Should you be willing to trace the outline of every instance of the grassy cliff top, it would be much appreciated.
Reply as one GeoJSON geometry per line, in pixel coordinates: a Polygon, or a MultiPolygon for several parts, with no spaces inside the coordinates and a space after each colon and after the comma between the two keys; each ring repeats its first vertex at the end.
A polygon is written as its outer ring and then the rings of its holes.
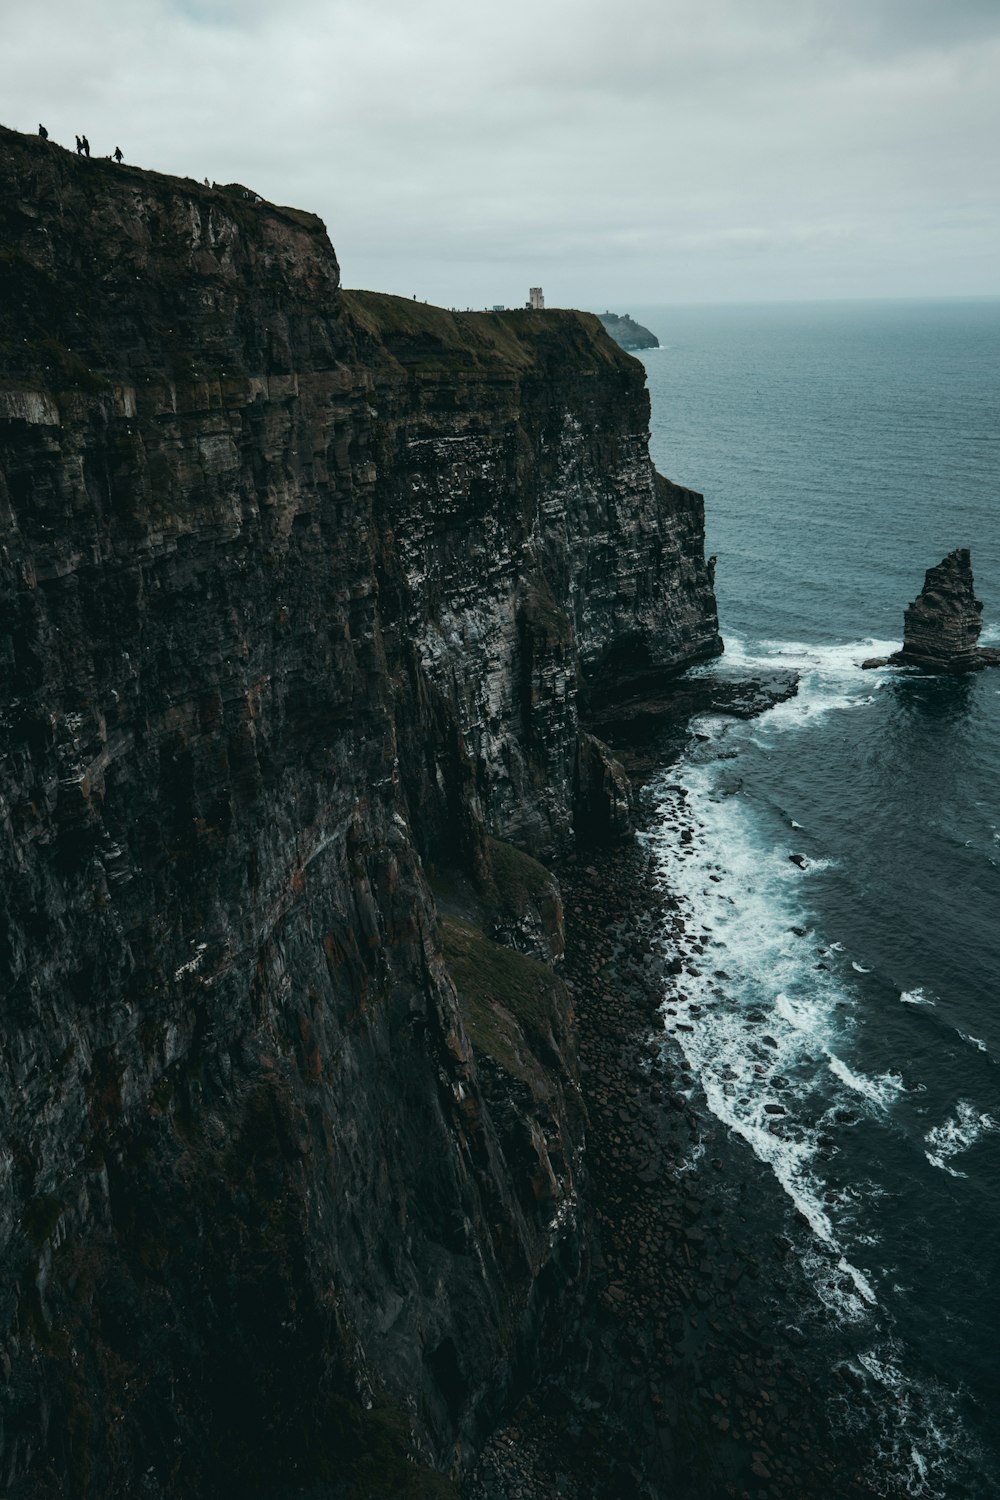
{"type": "Polygon", "coordinates": [[[630,367],[634,363],[606,334],[597,316],[586,312],[564,309],[533,310],[513,309],[500,312],[455,312],[419,301],[385,293],[352,290],[341,292],[343,307],[358,327],[385,346],[401,364],[425,363],[434,356],[478,364],[499,362],[517,371],[538,366],[558,349],[561,360],[571,357],[595,371],[630,367]]]}
{"type": "Polygon", "coordinates": [[[60,144],[0,127],[0,387],[97,391],[108,377],[143,380],[159,369],[175,379],[218,372],[280,373],[328,368],[350,357],[349,341],[376,364],[387,359],[419,378],[445,370],[507,380],[573,368],[583,377],[622,373],[629,382],[644,378],[591,314],[568,310],[459,313],[386,293],[355,291],[338,294],[339,268],[323,224],[315,215],[266,202],[241,184],[213,185],[75,153],[60,144]]]}

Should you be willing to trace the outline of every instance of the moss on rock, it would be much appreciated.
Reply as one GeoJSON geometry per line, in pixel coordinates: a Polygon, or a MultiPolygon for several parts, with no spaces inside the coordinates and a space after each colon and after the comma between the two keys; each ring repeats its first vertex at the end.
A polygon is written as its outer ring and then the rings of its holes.
{"type": "Polygon", "coordinates": [[[560,981],[546,965],[491,940],[471,924],[448,917],[441,924],[445,959],[457,989],[463,1021],[474,1048],[490,1057],[508,1073],[535,1087],[545,1084],[544,1071],[538,1056],[550,1050],[552,1032],[558,1028],[560,981]]]}

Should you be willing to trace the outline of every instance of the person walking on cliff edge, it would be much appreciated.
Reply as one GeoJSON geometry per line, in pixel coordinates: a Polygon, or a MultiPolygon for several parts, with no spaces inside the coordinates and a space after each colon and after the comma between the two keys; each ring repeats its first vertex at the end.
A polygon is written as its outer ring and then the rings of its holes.
{"type": "Polygon", "coordinates": [[[76,147],[76,154],[83,154],[83,144],[79,135],[75,135],[76,147]]]}
{"type": "Polygon", "coordinates": [[[82,149],[87,158],[90,158],[90,143],[85,135],[81,137],[82,149]]]}
{"type": "Polygon", "coordinates": [[[48,139],[48,131],[41,122],[38,127],[38,134],[41,139],[46,140],[48,139]]]}
{"type": "Polygon", "coordinates": [[[114,153],[114,160],[120,164],[123,160],[123,154],[121,151],[120,147],[116,146],[114,153]]]}

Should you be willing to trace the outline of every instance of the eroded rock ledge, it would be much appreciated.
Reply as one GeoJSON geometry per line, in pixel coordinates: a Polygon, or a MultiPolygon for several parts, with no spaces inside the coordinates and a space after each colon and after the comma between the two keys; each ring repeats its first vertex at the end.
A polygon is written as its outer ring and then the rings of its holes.
{"type": "Polygon", "coordinates": [[[702,499],[654,474],[642,371],[583,313],[456,316],[391,297],[340,291],[337,260],[317,218],[185,181],[73,157],[52,144],[0,130],[0,612],[3,618],[0,987],[0,1228],[5,1274],[0,1285],[0,1481],[9,1500],[74,1495],[447,1495],[543,1345],[556,1351],[587,1273],[585,1123],[569,995],[559,976],[562,903],[541,859],[627,826],[624,778],[582,721],[584,700],[613,701],[618,681],[656,686],[721,649],[702,543],[702,499]]]}

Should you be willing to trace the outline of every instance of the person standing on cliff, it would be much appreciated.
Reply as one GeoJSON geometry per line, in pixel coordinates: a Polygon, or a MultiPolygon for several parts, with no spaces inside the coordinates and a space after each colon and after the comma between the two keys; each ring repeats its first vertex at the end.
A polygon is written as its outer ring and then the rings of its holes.
{"type": "Polygon", "coordinates": [[[83,144],[79,135],[75,135],[76,147],[76,154],[83,154],[83,144]]]}
{"type": "Polygon", "coordinates": [[[81,139],[82,147],[83,151],[88,159],[90,156],[90,144],[85,134],[81,139]]]}
{"type": "Polygon", "coordinates": [[[46,140],[48,139],[48,131],[41,122],[38,127],[38,134],[41,139],[46,140]]]}
{"type": "Polygon", "coordinates": [[[120,164],[123,160],[123,154],[121,151],[120,147],[116,146],[114,153],[114,160],[120,164]]]}

